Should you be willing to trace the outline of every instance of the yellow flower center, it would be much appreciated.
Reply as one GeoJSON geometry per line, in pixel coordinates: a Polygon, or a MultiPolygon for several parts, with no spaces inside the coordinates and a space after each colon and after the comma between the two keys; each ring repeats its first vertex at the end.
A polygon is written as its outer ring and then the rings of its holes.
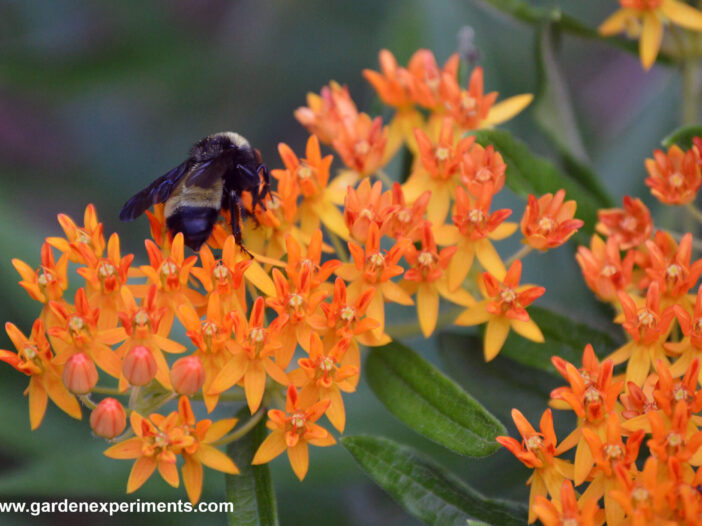
{"type": "Polygon", "coordinates": [[[86,232],[81,229],[77,229],[76,242],[88,244],[90,242],[90,238],[86,232]]]}
{"type": "Polygon", "coordinates": [[[164,276],[168,276],[173,275],[177,273],[178,269],[177,265],[173,262],[169,260],[164,262],[161,268],[161,272],[164,276]]]}
{"type": "Polygon", "coordinates": [[[302,305],[304,300],[303,299],[301,295],[297,294],[292,294],[294,295],[291,295],[288,301],[288,305],[292,308],[298,308],[302,305]]]}
{"type": "Polygon", "coordinates": [[[418,257],[418,263],[422,266],[430,266],[432,265],[434,261],[434,257],[432,253],[430,252],[425,251],[421,253],[420,253],[418,257]]]}
{"type": "Polygon", "coordinates": [[[578,521],[576,518],[569,518],[562,521],[562,526],[579,526],[578,521]]]}
{"type": "Polygon", "coordinates": [[[476,109],[477,103],[476,99],[469,95],[469,93],[464,91],[461,97],[461,106],[467,113],[471,114],[475,113],[476,109]]]}
{"type": "Polygon", "coordinates": [[[44,286],[50,283],[53,283],[54,279],[52,275],[49,273],[41,272],[38,277],[37,280],[40,285],[44,286]]]}
{"type": "Polygon", "coordinates": [[[84,321],[81,317],[77,316],[74,316],[70,319],[69,324],[69,328],[74,331],[78,332],[83,329],[84,325],[85,325],[84,321]]]}
{"type": "Polygon", "coordinates": [[[312,172],[311,168],[306,165],[302,165],[298,171],[298,177],[303,180],[306,180],[312,177],[312,172]]]}
{"type": "Polygon", "coordinates": [[[36,346],[32,345],[26,345],[24,348],[24,353],[27,359],[30,360],[34,360],[37,356],[37,351],[38,353],[36,346]]]}
{"type": "Polygon", "coordinates": [[[356,143],[354,148],[356,153],[357,154],[361,156],[367,155],[370,150],[370,146],[367,140],[361,140],[356,143]]]}
{"type": "Polygon", "coordinates": [[[98,273],[102,278],[113,276],[115,273],[115,267],[109,262],[102,262],[98,269],[98,273]]]}
{"type": "Polygon", "coordinates": [[[450,150],[444,147],[440,147],[436,149],[435,154],[437,160],[441,162],[445,161],[449,158],[450,150]]]}
{"type": "Polygon", "coordinates": [[[259,343],[263,342],[265,337],[264,331],[261,327],[257,327],[250,330],[250,338],[253,342],[258,343],[259,343]]]}
{"type": "Polygon", "coordinates": [[[400,222],[405,223],[407,223],[411,221],[411,215],[408,210],[402,209],[404,210],[400,210],[397,214],[397,218],[400,222]]]}
{"type": "Polygon", "coordinates": [[[326,373],[327,373],[331,372],[334,368],[334,363],[332,359],[328,357],[325,357],[324,359],[320,361],[319,365],[319,369],[326,373]]]}
{"type": "Polygon", "coordinates": [[[669,181],[670,185],[674,188],[680,188],[684,183],[684,179],[683,175],[679,172],[676,171],[669,177],[669,181]]]}
{"type": "Polygon", "coordinates": [[[475,225],[480,224],[485,220],[485,215],[483,211],[479,209],[473,209],[468,213],[468,217],[469,221],[475,225]]]}
{"type": "Polygon", "coordinates": [[[608,264],[603,267],[601,271],[601,275],[605,277],[610,277],[614,276],[617,272],[617,268],[614,265],[608,264]]]}
{"type": "Polygon", "coordinates": [[[476,180],[481,183],[485,183],[491,180],[492,178],[492,172],[486,167],[482,167],[477,170],[475,177],[476,180]]]}
{"type": "Polygon", "coordinates": [[[638,320],[641,325],[647,327],[652,327],[655,323],[655,316],[649,309],[643,309],[638,315],[638,320]]]}
{"type": "Polygon", "coordinates": [[[207,336],[214,336],[217,332],[217,326],[214,322],[208,321],[207,321],[203,323],[202,328],[203,333],[207,336]]]}
{"type": "Polygon", "coordinates": [[[355,316],[355,309],[350,306],[346,306],[341,309],[340,316],[344,321],[349,322],[353,320],[355,316]]]}
{"type": "Polygon", "coordinates": [[[556,225],[555,221],[549,217],[545,216],[540,219],[538,225],[538,229],[541,233],[546,234],[551,233],[555,229],[556,225]]]}
{"type": "Polygon", "coordinates": [[[512,303],[516,300],[517,296],[516,292],[513,289],[509,288],[504,288],[500,293],[500,298],[503,302],[511,304],[512,303]]]}
{"type": "Polygon", "coordinates": [[[683,272],[682,267],[676,264],[671,264],[666,270],[666,274],[668,278],[674,279],[680,276],[681,276],[682,272],[683,272]]]}
{"type": "Polygon", "coordinates": [[[696,333],[702,331],[702,318],[697,318],[694,325],[696,333]]]}
{"type": "Polygon", "coordinates": [[[543,440],[540,436],[536,435],[529,437],[526,441],[526,445],[527,449],[531,450],[535,450],[540,448],[543,444],[543,440]]]}
{"type": "Polygon", "coordinates": [[[680,434],[673,432],[668,435],[667,439],[668,445],[672,447],[676,447],[680,445],[682,442],[682,438],[680,434]]]}
{"type": "Polygon", "coordinates": [[[636,501],[640,502],[648,500],[649,496],[649,493],[645,488],[641,487],[636,487],[631,493],[632,498],[636,501]]]}
{"type": "Polygon", "coordinates": [[[226,279],[229,275],[229,269],[220,263],[213,269],[212,273],[214,277],[221,280],[226,279]]]}
{"type": "Polygon", "coordinates": [[[636,219],[632,216],[625,216],[620,222],[620,227],[624,230],[631,232],[636,230],[638,224],[636,219]]]}
{"type": "Polygon", "coordinates": [[[594,403],[600,401],[601,397],[599,390],[593,386],[591,386],[585,391],[584,396],[585,401],[589,403],[594,403]]]}
{"type": "Polygon", "coordinates": [[[688,391],[679,384],[673,388],[673,398],[677,401],[683,401],[687,399],[688,397],[688,391]]]}
{"type": "Polygon", "coordinates": [[[382,266],[385,262],[385,260],[384,256],[380,253],[374,253],[376,254],[372,254],[369,258],[370,263],[375,266],[378,267],[382,266]]]}
{"type": "Polygon", "coordinates": [[[305,417],[303,413],[294,413],[290,418],[290,422],[293,428],[294,428],[298,431],[304,430],[305,426],[305,417]]]}
{"type": "Polygon", "coordinates": [[[604,452],[607,457],[612,458],[618,458],[623,455],[623,451],[622,447],[617,444],[608,444],[604,446],[604,452]]]}
{"type": "Polygon", "coordinates": [[[135,314],[134,319],[135,323],[139,325],[143,325],[147,324],[149,320],[149,316],[148,315],[144,310],[140,310],[135,314]]]}
{"type": "Polygon", "coordinates": [[[367,208],[365,208],[360,212],[359,216],[367,219],[370,220],[373,218],[373,214],[371,210],[367,208]]]}

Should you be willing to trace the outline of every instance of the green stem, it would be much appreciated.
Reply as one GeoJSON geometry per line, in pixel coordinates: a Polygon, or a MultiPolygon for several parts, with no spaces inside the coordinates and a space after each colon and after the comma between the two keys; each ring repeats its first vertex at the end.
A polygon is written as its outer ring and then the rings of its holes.
{"type": "Polygon", "coordinates": [[[505,266],[509,267],[512,263],[518,260],[521,260],[533,250],[533,246],[526,244],[528,245],[524,245],[516,252],[505,261],[505,266]]]}
{"type": "Polygon", "coordinates": [[[89,409],[92,411],[96,408],[96,404],[90,399],[89,395],[85,394],[86,395],[79,395],[79,397],[78,397],[83,404],[89,409]]]}
{"type": "Polygon", "coordinates": [[[374,174],[389,188],[393,188],[392,187],[394,183],[387,174],[384,170],[380,169],[374,174]]]}
{"type": "Polygon", "coordinates": [[[129,393],[126,391],[121,393],[117,388],[113,388],[101,386],[95,386],[92,390],[93,393],[110,395],[119,396],[127,396],[129,393]]]}
{"type": "Polygon", "coordinates": [[[688,203],[685,207],[690,213],[696,219],[701,222],[702,222],[702,211],[697,208],[693,203],[688,203]]]}
{"type": "MultiPolygon", "coordinates": [[[[232,392],[224,392],[219,395],[219,401],[232,402],[237,402],[246,400],[244,389],[240,389],[232,392]]],[[[192,395],[190,399],[200,401],[204,400],[203,394],[199,393],[198,394],[192,395]]]]}
{"type": "Polygon", "coordinates": [[[265,412],[263,408],[260,408],[254,415],[235,431],[212,443],[212,445],[216,446],[228,444],[239,439],[244,436],[256,426],[263,416],[265,412]]]}
{"type": "Polygon", "coordinates": [[[691,42],[689,32],[682,33],[676,26],[670,25],[670,32],[675,42],[680,58],[682,92],[681,113],[682,125],[689,125],[697,123],[700,109],[699,104],[699,89],[698,85],[699,63],[699,59],[691,53],[690,46],[691,42]]]}

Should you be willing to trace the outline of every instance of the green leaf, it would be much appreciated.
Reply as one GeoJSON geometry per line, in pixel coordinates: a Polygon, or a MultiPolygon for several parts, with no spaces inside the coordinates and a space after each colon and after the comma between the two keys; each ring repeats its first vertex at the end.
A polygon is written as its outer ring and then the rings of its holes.
{"type": "MultiPolygon", "coordinates": [[[[558,8],[545,8],[532,6],[526,0],[480,0],[479,3],[493,8],[499,11],[510,15],[519,20],[532,24],[540,24],[546,22],[551,22],[563,31],[582,38],[595,40],[603,42],[638,56],[639,54],[638,42],[631,41],[616,37],[604,37],[595,29],[591,28],[574,18],[564,13],[558,8]]],[[[675,62],[674,58],[662,51],[657,57],[657,62],[669,64],[675,62]]]]}
{"type": "Polygon", "coordinates": [[[504,501],[488,499],[432,461],[422,456],[412,449],[383,438],[360,435],[342,438],[341,442],[371,478],[401,504],[412,515],[430,525],[465,525],[466,521],[475,520],[506,526],[526,524],[526,515],[524,507],[504,501]]]}
{"type": "Polygon", "coordinates": [[[538,88],[532,110],[534,120],[555,147],[568,174],[590,189],[603,203],[613,206],[612,200],[589,165],[588,157],[580,133],[568,86],[557,60],[555,45],[556,35],[553,30],[553,23],[541,25],[536,35],[536,51],[538,82],[538,88]]]}
{"type": "Polygon", "coordinates": [[[474,133],[477,142],[484,146],[492,144],[501,155],[507,165],[506,174],[506,183],[515,193],[525,196],[532,194],[539,196],[546,193],[554,193],[560,189],[565,189],[567,198],[576,200],[578,206],[576,216],[585,221],[584,230],[591,234],[597,222],[597,212],[599,208],[606,207],[610,204],[596,195],[587,187],[563,174],[555,165],[545,159],[532,154],[524,143],[512,136],[509,132],[502,130],[482,130],[474,133]]]}
{"type": "Polygon", "coordinates": [[[689,149],[692,145],[692,139],[696,137],[702,137],[702,125],[692,125],[679,128],[663,139],[662,144],[667,148],[675,144],[684,149],[689,149]]]}
{"type": "MultiPolygon", "coordinates": [[[[251,462],[257,449],[266,436],[265,417],[248,433],[243,437],[231,443],[227,448],[227,452],[240,470],[240,475],[226,475],[226,488],[227,496],[234,506],[233,512],[229,514],[228,521],[229,526],[278,526],[276,499],[268,464],[252,466],[251,462]]],[[[249,409],[245,408],[236,416],[240,417],[247,414],[249,409]]]]}
{"type": "Polygon", "coordinates": [[[368,357],[365,368],[366,377],[371,388],[380,401],[399,419],[419,433],[455,452],[470,456],[486,456],[500,449],[494,438],[506,432],[504,426],[479,403],[452,381],[412,350],[396,342],[372,350],[368,357]]]}

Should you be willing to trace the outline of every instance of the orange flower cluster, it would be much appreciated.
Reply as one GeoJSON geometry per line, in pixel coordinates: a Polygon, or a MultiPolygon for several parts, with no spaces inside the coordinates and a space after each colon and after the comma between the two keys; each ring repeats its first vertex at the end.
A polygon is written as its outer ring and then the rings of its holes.
{"type": "MultiPolygon", "coordinates": [[[[702,352],[702,286],[697,288],[702,269],[702,259],[693,259],[693,234],[675,238],[667,231],[655,230],[650,211],[641,200],[625,196],[622,208],[602,210],[590,247],[579,246],[576,258],[588,286],[601,300],[611,303],[617,312],[614,321],[621,325],[629,340],[600,362],[589,344],[585,349],[581,368],[554,355],[552,363],[568,384],[551,391],[551,407],[575,412],[578,426],[557,445],[550,408],[544,416],[538,433],[515,408],[513,416],[523,441],[503,436],[497,440],[535,472],[528,482],[531,486],[529,521],[539,519],[545,524],[565,524],[568,520],[583,525],[664,524],[699,524],[702,519],[702,494],[698,491],[702,480],[702,399],[700,363],[702,352]],[[575,447],[571,462],[563,455],[575,447]],[[644,456],[643,443],[650,456],[644,456]]],[[[677,205],[693,201],[701,184],[699,151],[697,145],[685,151],[674,145],[667,153],[657,150],[645,164],[650,176],[645,182],[661,203],[677,205]]]]}
{"type": "MultiPolygon", "coordinates": [[[[403,69],[387,51],[380,52],[383,74],[364,72],[383,100],[399,110],[389,127],[359,111],[346,88],[332,82],[295,114],[311,132],[303,157],[281,142],[278,148],[282,166],[271,171],[277,188],[257,206],[244,194],[243,248],[236,244],[225,213],[198,254],[186,254],[183,235],[169,233],[162,204],[147,213],[152,238],[145,241],[144,265],[134,266],[134,256],[122,254],[118,234],[106,238],[93,205],[88,205],[82,227],[63,214],[58,218],[66,236],[49,238],[42,247],[39,269],[14,259],[21,286],[43,307],[29,338],[11,323],[6,327],[17,351],[0,351],[0,359],[31,378],[28,387],[31,429],[38,428],[50,399],[70,416],[81,418],[80,402],[91,410],[92,431],[114,443],[104,454],[113,458],[135,460],[126,491],[136,491],[156,469],[167,483],[178,487],[181,474],[190,501],[199,500],[204,465],[233,475],[238,468],[215,447],[235,440],[267,414],[270,432],[252,462],[265,463],[286,451],[295,474],[302,480],[309,466],[309,445],[328,446],[336,440],[320,419],[324,416],[340,434],[347,424],[343,395],[355,391],[361,371],[361,345],[376,346],[390,342],[385,303],[416,307],[419,330],[428,338],[440,323],[487,324],[485,356],[489,361],[499,352],[510,328],[526,338],[543,342],[543,336],[525,309],[545,292],[542,287],[521,285],[521,254],[506,266],[492,243],[511,236],[520,226],[507,221],[512,209],[490,210],[494,196],[505,187],[506,166],[500,152],[460,133],[506,120],[529,104],[530,94],[496,103],[497,93],[484,93],[482,68],[472,71],[467,89],[459,88],[457,55],[440,70],[431,52],[420,49],[403,69]],[[212,421],[195,417],[189,400],[201,400],[208,414],[224,403],[246,401],[252,420],[237,431],[235,419],[212,421]],[[382,170],[403,142],[415,156],[408,182],[391,182],[382,170]],[[331,145],[345,167],[332,177],[333,155],[323,154],[321,144],[331,145]],[[440,321],[440,298],[460,306],[440,321]],[[73,298],[66,297],[70,276],[80,287],[73,298]],[[188,343],[173,341],[179,324],[184,330],[188,343]],[[178,410],[169,412],[166,405],[178,398],[178,410]],[[416,108],[431,110],[425,119],[416,108]],[[480,292],[485,300],[476,302],[473,295],[480,292]]],[[[544,251],[564,244],[583,223],[574,217],[576,205],[561,192],[530,197],[520,225],[526,248],[544,251]]]]}

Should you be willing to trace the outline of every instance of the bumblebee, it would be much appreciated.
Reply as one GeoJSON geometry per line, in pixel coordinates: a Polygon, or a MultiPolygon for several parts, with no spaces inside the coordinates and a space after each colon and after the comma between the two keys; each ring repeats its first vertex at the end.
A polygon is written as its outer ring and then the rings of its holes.
{"type": "Polygon", "coordinates": [[[264,199],[270,192],[270,177],[268,169],[262,161],[259,151],[253,148],[245,138],[234,132],[221,132],[201,139],[191,149],[188,157],[184,162],[160,177],[128,200],[121,210],[119,216],[122,221],[132,221],[154,204],[165,203],[166,226],[172,234],[182,233],[187,246],[197,251],[209,237],[221,209],[230,211],[232,232],[238,245],[248,253],[242,242],[240,220],[247,212],[242,203],[242,195],[248,192],[251,196],[252,211],[258,204],[265,208],[264,199]]]}

